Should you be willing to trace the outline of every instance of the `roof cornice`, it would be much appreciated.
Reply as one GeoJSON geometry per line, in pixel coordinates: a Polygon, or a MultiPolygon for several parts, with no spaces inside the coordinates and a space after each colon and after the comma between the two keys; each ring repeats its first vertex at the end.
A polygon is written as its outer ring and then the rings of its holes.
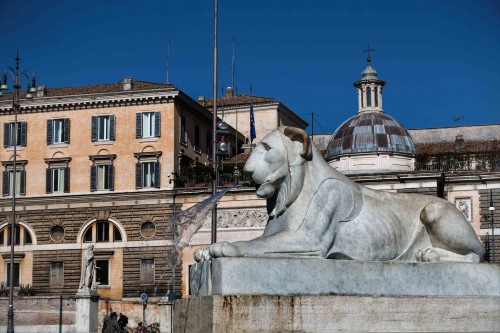
{"type": "MultiPolygon", "coordinates": [[[[25,99],[21,100],[21,106],[20,113],[29,113],[59,111],[66,111],[84,109],[104,108],[109,107],[137,105],[158,104],[173,102],[173,99],[179,94],[179,90],[165,89],[156,89],[154,90],[133,91],[113,92],[77,95],[41,97],[30,100],[25,99]]],[[[0,114],[13,114],[12,105],[12,101],[0,101],[0,114]]]]}

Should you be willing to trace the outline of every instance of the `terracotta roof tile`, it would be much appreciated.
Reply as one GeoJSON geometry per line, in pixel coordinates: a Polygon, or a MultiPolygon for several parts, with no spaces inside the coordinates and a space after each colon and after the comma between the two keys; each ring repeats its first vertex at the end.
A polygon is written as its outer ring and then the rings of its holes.
{"type": "MultiPolygon", "coordinates": [[[[122,83],[110,83],[94,85],[89,85],[72,87],[50,88],[45,89],[45,97],[55,97],[62,96],[81,95],[105,93],[123,92],[122,83]]],[[[173,90],[177,89],[174,85],[170,84],[149,82],[145,81],[133,81],[133,87],[130,91],[155,90],[156,89],[169,89],[173,90]]],[[[0,100],[8,100],[12,99],[12,92],[5,93],[0,96],[0,100]]],[[[25,98],[26,91],[22,90],[20,94],[22,99],[25,98]]],[[[36,93],[34,95],[36,99],[36,93]]]]}
{"type": "MultiPolygon", "coordinates": [[[[218,108],[223,106],[226,107],[245,106],[249,106],[251,100],[254,105],[267,104],[271,104],[278,103],[278,101],[272,98],[246,95],[242,95],[228,96],[217,97],[217,104],[218,108]]],[[[203,105],[208,109],[211,109],[213,106],[212,98],[209,98],[198,102],[203,105]]]]}
{"type": "Polygon", "coordinates": [[[456,149],[455,142],[426,143],[416,144],[417,155],[420,154],[427,154],[431,155],[436,154],[441,154],[458,152],[459,153],[471,153],[500,152],[500,140],[488,140],[486,141],[465,141],[464,146],[460,149],[456,149]]]}

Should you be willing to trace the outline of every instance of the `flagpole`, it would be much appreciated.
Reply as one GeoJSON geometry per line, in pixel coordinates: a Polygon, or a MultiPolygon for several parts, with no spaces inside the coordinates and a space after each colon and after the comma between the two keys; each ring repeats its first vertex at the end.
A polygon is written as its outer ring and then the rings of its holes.
{"type": "MultiPolygon", "coordinates": [[[[218,8],[218,0],[214,0],[214,43],[213,66],[213,96],[212,139],[212,196],[215,196],[217,192],[217,141],[216,133],[217,125],[217,60],[218,53],[217,46],[217,30],[218,8]]],[[[212,210],[211,237],[211,244],[216,243],[217,239],[217,205],[214,205],[212,210]]]]}

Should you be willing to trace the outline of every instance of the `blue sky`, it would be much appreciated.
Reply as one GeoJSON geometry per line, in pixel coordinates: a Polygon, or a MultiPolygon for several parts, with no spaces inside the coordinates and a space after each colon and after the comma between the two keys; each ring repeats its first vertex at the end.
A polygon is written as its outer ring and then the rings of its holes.
{"type": "MultiPolygon", "coordinates": [[[[315,112],[315,133],[331,133],[345,120],[357,112],[356,91],[352,83],[358,80],[366,64],[366,54],[361,51],[369,44],[376,50],[372,56],[372,64],[386,84],[384,91],[384,111],[399,120],[407,128],[454,126],[453,117],[463,116],[458,125],[500,123],[500,0],[400,1],[271,1],[267,0],[241,1],[219,0],[219,95],[222,87],[231,86],[231,63],[232,37],[236,37],[236,56],[235,85],[238,93],[249,93],[251,84],[255,95],[275,98],[310,122],[310,113],[315,112]]],[[[39,84],[57,87],[116,82],[127,76],[139,80],[166,82],[167,41],[170,40],[169,81],[195,99],[200,95],[210,97],[212,92],[213,28],[213,1],[105,0],[72,1],[0,0],[0,67],[13,66],[17,47],[20,51],[22,67],[34,69],[39,84]]]]}

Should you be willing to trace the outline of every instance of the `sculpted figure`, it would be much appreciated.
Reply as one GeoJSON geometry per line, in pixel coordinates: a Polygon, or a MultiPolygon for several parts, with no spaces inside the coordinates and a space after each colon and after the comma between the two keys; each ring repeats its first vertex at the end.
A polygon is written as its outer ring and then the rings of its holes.
{"type": "MultiPolygon", "coordinates": [[[[373,190],[359,185],[331,167],[324,159],[315,145],[303,130],[289,127],[280,127],[261,140],[243,168],[259,186],[256,195],[266,199],[269,219],[262,236],[249,241],[214,243],[208,251],[211,258],[247,256],[254,257],[304,256],[337,259],[388,261],[416,261],[429,262],[448,261],[479,262],[483,260],[483,248],[470,224],[454,205],[443,199],[425,195],[393,193],[373,190]]],[[[198,255],[198,260],[206,259],[206,255],[198,255]]]]}
{"type": "Polygon", "coordinates": [[[95,289],[95,283],[94,279],[95,271],[95,266],[94,255],[93,251],[94,247],[93,245],[89,245],[86,250],[84,256],[82,260],[81,279],[79,288],[84,290],[91,289],[95,289]]]}

